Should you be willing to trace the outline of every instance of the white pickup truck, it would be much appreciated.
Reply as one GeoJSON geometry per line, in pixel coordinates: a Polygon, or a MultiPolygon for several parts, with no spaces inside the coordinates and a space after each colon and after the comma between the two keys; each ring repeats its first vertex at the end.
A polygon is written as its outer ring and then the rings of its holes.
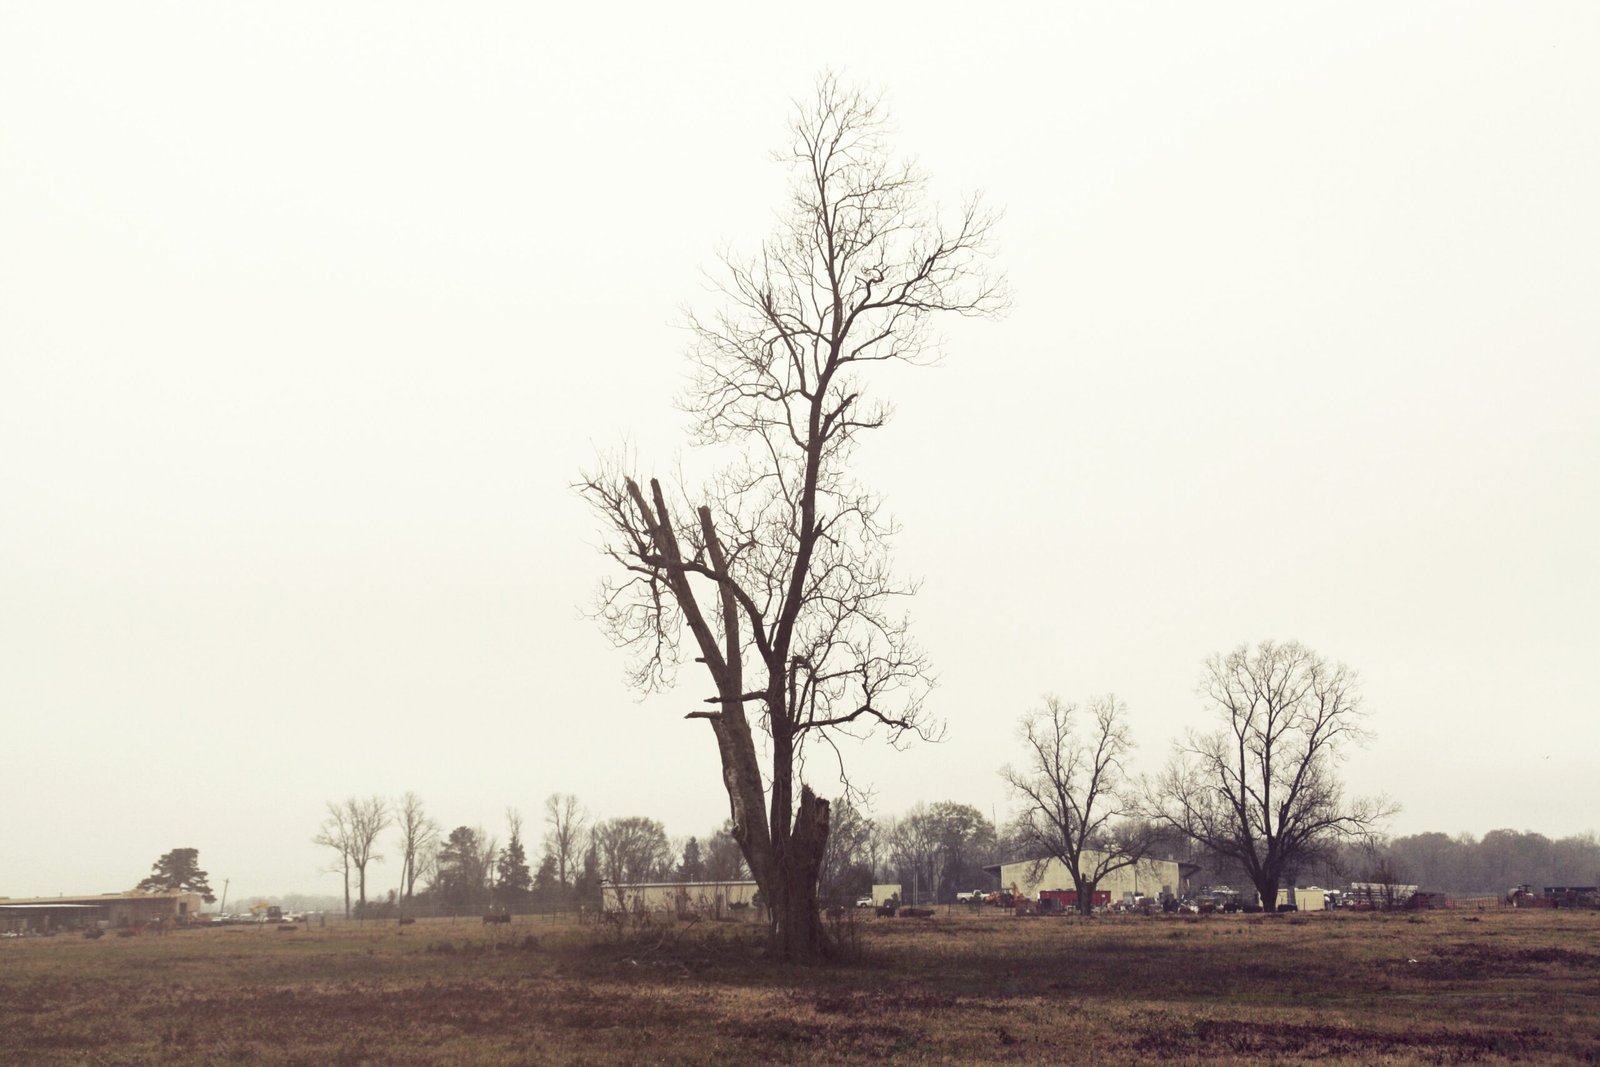
{"type": "Polygon", "coordinates": [[[978,904],[983,903],[986,899],[988,894],[984,891],[980,890],[975,890],[964,893],[957,893],[955,898],[957,903],[974,904],[978,904]]]}

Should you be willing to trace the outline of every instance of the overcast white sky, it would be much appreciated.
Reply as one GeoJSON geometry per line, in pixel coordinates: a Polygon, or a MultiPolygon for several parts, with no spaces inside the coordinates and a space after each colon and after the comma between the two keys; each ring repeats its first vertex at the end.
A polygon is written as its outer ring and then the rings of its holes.
{"type": "Polygon", "coordinates": [[[236,894],[338,890],[311,841],[327,799],[416,789],[444,823],[502,828],[507,805],[537,820],[546,793],[577,792],[597,815],[650,814],[676,835],[704,834],[727,813],[709,728],[680,718],[705,693],[691,670],[677,694],[640,704],[623,684],[623,659],[580,614],[601,571],[592,519],[568,486],[583,465],[625,437],[663,472],[683,446],[681,307],[710,307],[702,275],[720,247],[750,248],[770,229],[786,176],[771,160],[791,107],[825,66],[886,90],[903,152],[919,159],[946,203],[978,188],[1006,212],[998,257],[1016,292],[1009,317],[950,329],[944,366],[882,379],[899,415],[860,455],[902,525],[900,568],[925,580],[913,618],[937,664],[948,742],[896,754],[872,745],[848,753],[885,813],[943,798],[1006,814],[997,769],[1016,753],[1015,720],[1049,690],[1077,700],[1112,689],[1128,702],[1145,769],[1202,713],[1194,691],[1205,656],[1248,640],[1297,638],[1361,671],[1377,740],[1345,766],[1354,792],[1387,791],[1405,805],[1394,832],[1533,829],[1556,836],[1595,829],[1600,643],[1600,6],[1584,3],[1036,5],[989,16],[970,4],[639,6],[390,3],[0,3],[0,895],[108,891],[132,885],[162,851],[188,845],[236,894]]]}

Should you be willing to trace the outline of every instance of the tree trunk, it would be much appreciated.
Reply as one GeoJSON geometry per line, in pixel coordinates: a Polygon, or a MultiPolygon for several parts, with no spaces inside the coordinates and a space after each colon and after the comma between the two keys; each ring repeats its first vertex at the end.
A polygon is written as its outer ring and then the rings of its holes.
{"type": "Polygon", "coordinates": [[[1098,882],[1080,878],[1075,880],[1077,893],[1076,908],[1080,915],[1087,917],[1093,915],[1093,898],[1098,882]]]}
{"type": "MultiPolygon", "coordinates": [[[[789,665],[787,635],[776,642],[767,662],[764,696],[772,744],[772,779],[764,782],[745,708],[740,608],[730,583],[719,583],[722,635],[717,635],[695,601],[659,481],[650,480],[653,510],[635,481],[626,481],[628,492],[657,550],[666,559],[668,579],[718,690],[719,712],[694,716],[708,718],[718,745],[725,788],[729,797],[732,832],[768,905],[774,945],[781,958],[800,962],[821,959],[829,947],[817,908],[816,891],[828,835],[828,804],[803,786],[799,811],[793,813],[794,727],[789,721],[786,687],[789,665]],[[762,810],[770,791],[769,811],[762,810]]],[[[728,563],[709,508],[697,510],[705,546],[717,574],[727,574],[728,563]]],[[[802,544],[794,575],[803,576],[809,548],[802,544]]],[[[814,493],[814,468],[807,477],[814,493]]]]}
{"type": "Polygon", "coordinates": [[[1277,901],[1280,880],[1278,876],[1263,876],[1256,884],[1264,912],[1273,913],[1277,911],[1277,901]]]}
{"type": "Polygon", "coordinates": [[[780,957],[795,962],[814,962],[826,957],[831,949],[818,907],[817,887],[829,830],[829,802],[817,797],[808,786],[803,785],[797,817],[781,855],[775,855],[775,876],[768,896],[774,948],[780,957]]]}

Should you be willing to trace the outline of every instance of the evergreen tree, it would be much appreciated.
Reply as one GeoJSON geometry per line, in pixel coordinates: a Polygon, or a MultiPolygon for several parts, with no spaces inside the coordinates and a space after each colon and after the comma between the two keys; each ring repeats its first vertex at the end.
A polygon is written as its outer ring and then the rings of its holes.
{"type": "Polygon", "coordinates": [[[581,871],[574,880],[574,896],[580,904],[595,905],[600,902],[600,862],[595,846],[591,843],[584,851],[581,871]]]}
{"type": "Polygon", "coordinates": [[[152,873],[135,886],[137,890],[153,892],[178,890],[199,893],[206,903],[213,903],[216,899],[209,885],[207,872],[198,869],[198,850],[194,848],[177,848],[163,855],[152,867],[152,873]]]}
{"type": "Polygon", "coordinates": [[[680,880],[687,882],[697,882],[703,880],[704,868],[699,841],[692,836],[687,842],[684,848],[682,860],[678,873],[680,880]]]}
{"type": "Polygon", "coordinates": [[[453,906],[479,905],[486,899],[490,873],[484,856],[479,833],[471,828],[461,825],[451,832],[438,854],[436,879],[433,887],[444,903],[453,906]]]}
{"type": "Polygon", "coordinates": [[[526,905],[529,901],[533,884],[524,847],[519,832],[513,832],[510,841],[501,851],[497,860],[498,876],[498,890],[501,903],[509,906],[526,905]]]}
{"type": "Polygon", "coordinates": [[[561,901],[565,887],[560,882],[556,857],[547,851],[542,857],[538,868],[533,877],[533,898],[542,905],[548,905],[561,901]]]}

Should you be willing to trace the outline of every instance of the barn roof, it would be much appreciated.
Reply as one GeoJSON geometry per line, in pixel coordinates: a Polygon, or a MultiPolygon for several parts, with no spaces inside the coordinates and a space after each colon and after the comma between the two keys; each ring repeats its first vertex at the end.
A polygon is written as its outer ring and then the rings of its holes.
{"type": "Polygon", "coordinates": [[[75,894],[70,896],[19,898],[0,897],[0,907],[10,907],[26,905],[84,905],[91,906],[128,901],[143,901],[181,899],[201,896],[191,891],[170,890],[153,892],[128,891],[104,894],[75,894]]]}

